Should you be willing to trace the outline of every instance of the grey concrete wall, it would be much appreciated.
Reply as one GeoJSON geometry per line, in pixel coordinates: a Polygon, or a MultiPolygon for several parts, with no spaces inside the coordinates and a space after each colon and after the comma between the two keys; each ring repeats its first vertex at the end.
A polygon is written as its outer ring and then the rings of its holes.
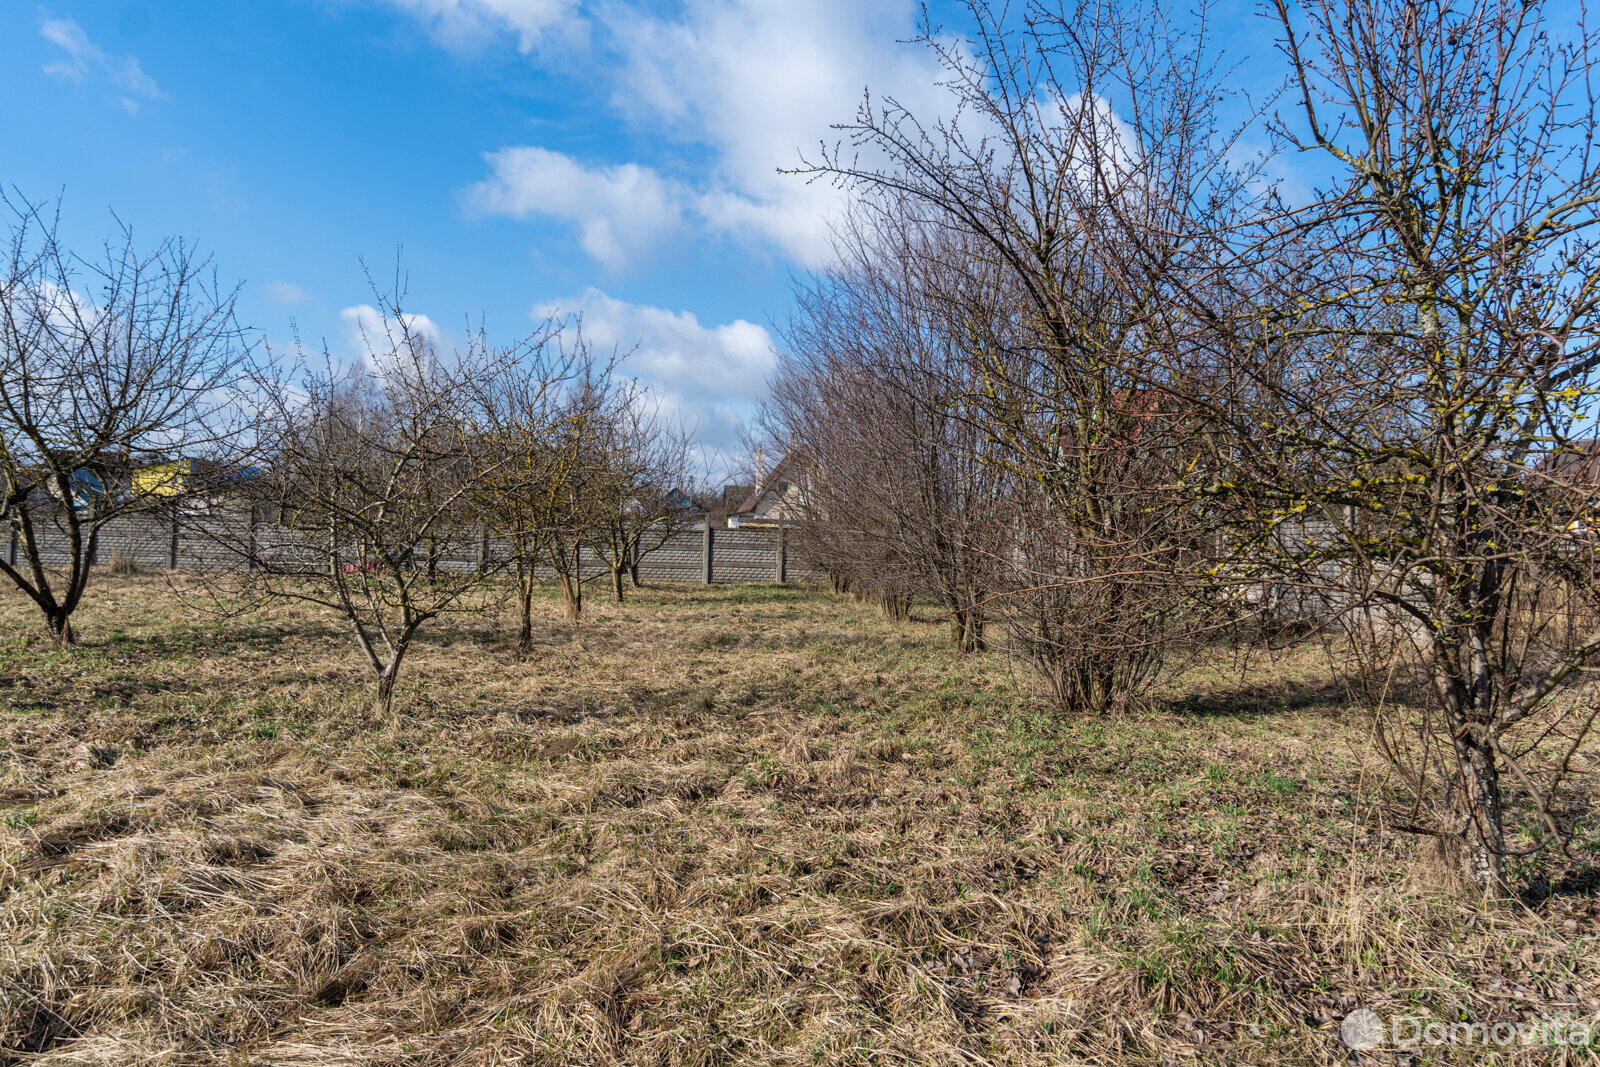
{"type": "MultiPolygon", "coordinates": [[[[268,521],[251,524],[247,516],[236,514],[184,514],[176,520],[169,511],[121,517],[102,528],[95,563],[106,567],[119,558],[129,559],[141,569],[211,569],[239,564],[240,554],[229,547],[247,545],[252,537],[261,549],[291,554],[298,548],[294,534],[268,521]]],[[[779,536],[774,530],[713,528],[711,543],[712,581],[716,583],[771,582],[779,580],[779,536]]],[[[657,547],[653,537],[639,567],[642,581],[693,584],[705,580],[706,534],[702,526],[673,533],[657,547]]],[[[506,560],[507,547],[494,539],[470,536],[446,547],[442,566],[455,571],[476,568],[482,555],[491,562],[506,560]]],[[[64,531],[44,514],[35,516],[36,528],[42,533],[44,563],[63,566],[68,560],[68,541],[64,531]]],[[[801,561],[791,547],[786,549],[785,580],[800,583],[822,581],[824,576],[801,561]]],[[[585,575],[605,573],[606,565],[586,549],[583,555],[585,575]]],[[[9,551],[9,536],[0,532],[0,552],[9,551]]]]}

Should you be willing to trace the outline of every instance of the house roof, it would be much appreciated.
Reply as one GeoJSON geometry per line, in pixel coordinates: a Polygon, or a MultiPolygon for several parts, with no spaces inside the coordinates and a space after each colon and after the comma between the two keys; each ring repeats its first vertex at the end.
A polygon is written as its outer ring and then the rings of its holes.
{"type": "Polygon", "coordinates": [[[792,452],[783,457],[751,492],[733,515],[744,515],[753,513],[761,500],[777,481],[787,474],[796,461],[792,452]]]}
{"type": "Polygon", "coordinates": [[[1600,438],[1584,441],[1572,441],[1562,452],[1547,458],[1541,466],[1552,481],[1583,488],[1600,488],[1600,438]]]}

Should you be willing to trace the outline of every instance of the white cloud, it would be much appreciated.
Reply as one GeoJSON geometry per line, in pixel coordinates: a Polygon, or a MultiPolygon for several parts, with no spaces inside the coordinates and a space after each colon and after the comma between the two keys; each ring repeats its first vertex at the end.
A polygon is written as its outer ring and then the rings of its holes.
{"type": "Polygon", "coordinates": [[[306,298],[306,293],[302,287],[281,280],[266,282],[264,289],[269,298],[282,305],[292,305],[302,303],[306,298]]]}
{"type": "Polygon", "coordinates": [[[388,363],[397,355],[405,354],[407,339],[418,348],[411,355],[418,357],[425,355],[423,348],[437,350],[442,336],[438,325],[426,315],[408,313],[398,319],[387,317],[374,305],[362,304],[341,309],[340,315],[347,327],[347,339],[353,356],[370,370],[379,373],[394,369],[388,363]]]}
{"type": "Polygon", "coordinates": [[[107,53],[92,42],[81,26],[70,18],[46,18],[40,22],[40,35],[63,50],[63,57],[44,66],[45,73],[66,80],[82,82],[89,76],[104,77],[119,92],[119,104],[131,114],[137,114],[144,102],[165,99],[165,94],[154,80],[143,69],[138,59],[132,56],[115,56],[107,53]]]}
{"type": "Polygon", "coordinates": [[[805,265],[814,265],[828,258],[828,226],[842,206],[843,195],[824,182],[811,183],[777,171],[798,165],[802,151],[814,158],[818,144],[838,139],[830,125],[852,120],[868,86],[879,101],[890,95],[924,116],[946,110],[949,98],[937,86],[939,71],[927,49],[900,44],[915,32],[917,8],[910,0],[812,0],[806,3],[773,3],[766,0],[689,0],[678,18],[649,17],[636,8],[612,8],[606,22],[623,61],[613,85],[613,106],[640,125],[662,126],[684,140],[708,145],[714,155],[702,212],[715,223],[761,238],[805,265]]]}
{"type": "Polygon", "coordinates": [[[584,251],[611,270],[620,270],[650,252],[664,237],[684,226],[684,202],[688,194],[681,186],[638,164],[590,167],[558,152],[536,147],[516,147],[485,154],[493,176],[470,188],[465,195],[469,209],[478,213],[524,219],[542,215],[576,225],[584,251]]]}
{"type": "MultiPolygon", "coordinates": [[[[869,84],[878,100],[889,94],[924,115],[940,113],[950,102],[936,84],[939,72],[928,50],[899,43],[915,31],[916,10],[911,0],[810,0],[806,3],[774,3],[767,0],[689,0],[677,17],[662,17],[645,3],[613,3],[591,22],[613,109],[632,124],[673,138],[699,168],[691,179],[673,179],[646,165],[591,166],[544,147],[508,147],[486,155],[492,175],[468,191],[467,204],[477,212],[524,219],[541,215],[574,224],[586,252],[613,271],[637,261],[691,222],[704,231],[775,249],[804,266],[820,265],[830,256],[829,228],[846,202],[843,193],[825,181],[808,182],[778,169],[795,167],[821,143],[838,139],[830,125],[853,119],[869,84]]],[[[391,0],[404,6],[436,7],[445,0],[391,0]]]]}
{"type": "Polygon", "coordinates": [[[66,52],[66,57],[45,67],[45,71],[55,76],[80,82],[87,73],[91,62],[98,62],[103,54],[89,39],[80,26],[70,19],[44,19],[40,26],[40,35],[66,52]]]}
{"type": "Polygon", "coordinates": [[[576,28],[575,0],[387,0],[390,4],[423,23],[434,37],[447,46],[460,47],[474,44],[500,32],[508,32],[516,36],[519,49],[525,53],[535,51],[554,30],[570,31],[576,28]]]}
{"type": "Polygon", "coordinates": [[[704,325],[693,313],[625,302],[591,287],[574,300],[538,306],[532,312],[536,318],[565,313],[581,314],[585,336],[597,352],[627,354],[620,371],[648,385],[667,411],[681,416],[695,431],[703,448],[725,448],[736,444],[740,417],[747,415],[754,399],[763,394],[775,361],[775,345],[769,332],[762,326],[740,319],[721,325],[704,325]]]}

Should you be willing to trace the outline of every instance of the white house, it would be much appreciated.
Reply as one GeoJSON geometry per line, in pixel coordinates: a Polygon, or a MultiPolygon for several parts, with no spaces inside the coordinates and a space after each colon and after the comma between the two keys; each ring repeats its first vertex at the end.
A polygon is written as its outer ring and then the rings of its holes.
{"type": "Polygon", "coordinates": [[[804,522],[806,511],[806,500],[803,482],[805,473],[794,453],[790,453],[777,463],[745,500],[737,511],[729,515],[727,522],[728,528],[780,528],[797,526],[804,522]]]}

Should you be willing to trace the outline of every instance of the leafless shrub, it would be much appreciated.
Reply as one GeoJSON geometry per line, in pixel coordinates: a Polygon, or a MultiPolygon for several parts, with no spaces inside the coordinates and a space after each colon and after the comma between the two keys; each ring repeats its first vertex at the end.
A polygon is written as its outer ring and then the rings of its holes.
{"type": "Polygon", "coordinates": [[[834,577],[835,586],[876,601],[890,618],[904,619],[917,598],[937,603],[950,621],[953,646],[964,651],[982,650],[995,562],[1003,536],[998,518],[1008,475],[991,454],[973,397],[977,384],[963,358],[960,327],[942,314],[944,307],[923,298],[924,278],[944,253],[933,236],[909,217],[860,216],[837,236],[841,266],[818,275],[798,293],[799,311],[790,324],[791,355],[781,366],[766,416],[770,433],[796,455],[806,473],[805,502],[808,514],[800,545],[834,577]]]}
{"type": "Polygon", "coordinates": [[[1197,608],[1183,576],[1202,526],[1198,510],[1159,489],[1182,462],[1184,435],[1164,432],[1170,414],[1151,385],[1151,322],[1160,316],[1163,280],[1158,271],[1127,269],[1132,251],[1171,248],[1169,188],[1182,188],[1187,170],[1200,164],[1182,138],[1209,75],[1152,44],[1169,29],[1158,6],[1085,3],[1066,9],[1035,8],[1019,27],[1005,7],[973,0],[969,36],[958,44],[930,26],[922,39],[944,66],[956,118],[939,122],[869,98],[844,130],[851,147],[825,148],[806,173],[832,178],[861,193],[867,209],[942,237],[939,245],[905,250],[916,262],[913,307],[944,324],[989,461],[1012,475],[1011,499],[995,523],[1008,537],[993,557],[1007,571],[1000,611],[1017,595],[1013,633],[1055,680],[1080,679],[1057,689],[1068,707],[1099,711],[1124,702],[1141,690],[1164,648],[1201,628],[1200,622],[1175,625],[1179,608],[1197,608]],[[1116,115],[1097,89],[1129,93],[1142,107],[1130,122],[1116,115]]]}
{"type": "Polygon", "coordinates": [[[121,550],[111,552],[106,564],[106,569],[109,574],[116,577],[130,577],[139,574],[141,570],[136,557],[133,553],[121,550]]]}

